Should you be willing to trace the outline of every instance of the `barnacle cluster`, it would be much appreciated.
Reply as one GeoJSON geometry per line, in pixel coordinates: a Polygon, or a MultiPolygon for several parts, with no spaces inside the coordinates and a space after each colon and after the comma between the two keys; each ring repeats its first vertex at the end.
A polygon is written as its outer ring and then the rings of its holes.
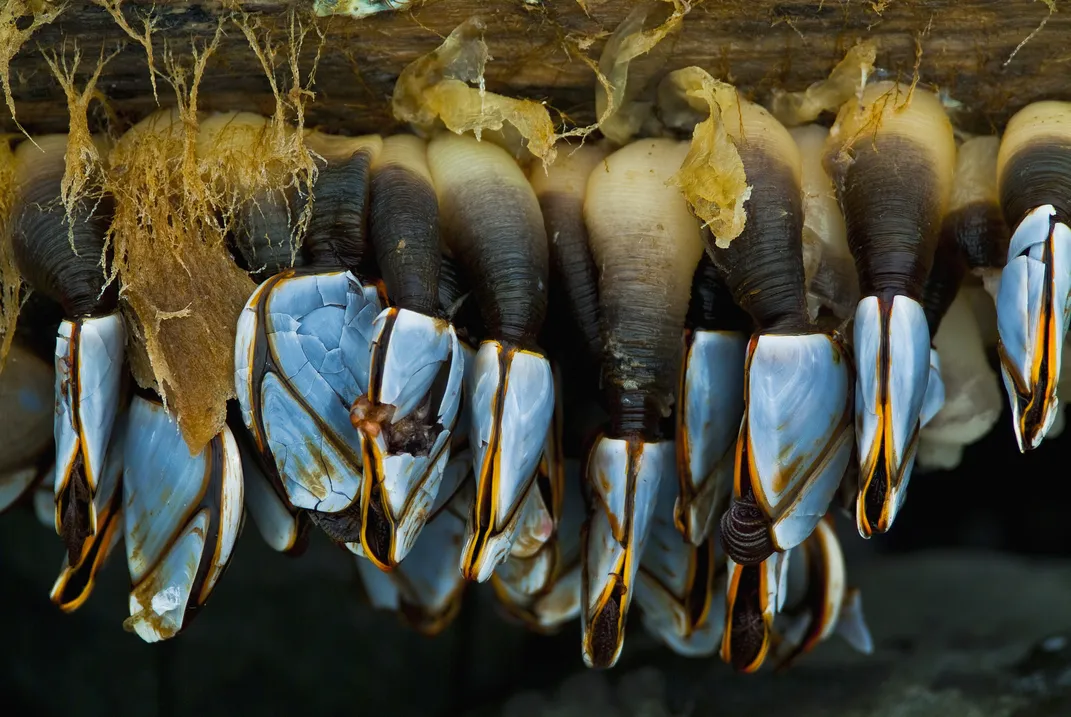
{"type": "Polygon", "coordinates": [[[1014,117],[1003,136],[959,139],[937,93],[872,77],[874,47],[858,45],[828,79],[797,95],[778,94],[764,107],[696,66],[660,76],[628,69],[681,21],[677,5],[652,25],[645,11],[630,15],[598,64],[598,126],[559,135],[541,104],[491,94],[479,85],[487,53],[474,20],[401,74],[392,107],[413,131],[389,136],[330,134],[247,112],[205,113],[189,102],[144,118],[114,142],[94,138],[97,172],[70,193],[74,134],[27,138],[0,160],[0,202],[6,230],[1,256],[45,302],[22,313],[27,335],[55,329],[53,369],[26,341],[16,341],[1,378],[0,511],[36,491],[41,518],[62,536],[67,554],[50,598],[65,611],[78,609],[121,540],[131,580],[128,627],[148,642],[169,639],[186,628],[221,579],[248,511],[265,542],[280,552],[300,554],[313,527],[353,555],[370,601],[430,635],[450,624],[469,583],[490,584],[506,615],[540,632],[580,618],[583,661],[602,669],[618,662],[633,605],[648,630],[682,655],[719,655],[740,672],[791,662],[836,631],[862,653],[872,650],[858,591],[850,587],[833,519],[844,511],[864,538],[892,529],[916,461],[945,466],[996,422],[1002,400],[985,358],[985,331],[968,292],[993,291],[1002,370],[1022,450],[1036,448],[1059,415],[1058,385],[1071,286],[1071,108],[1055,101],[1030,105],[1014,117]],[[186,355],[202,336],[225,337],[226,352],[186,355]],[[836,112],[830,127],[812,123],[824,112],[836,112]]]}

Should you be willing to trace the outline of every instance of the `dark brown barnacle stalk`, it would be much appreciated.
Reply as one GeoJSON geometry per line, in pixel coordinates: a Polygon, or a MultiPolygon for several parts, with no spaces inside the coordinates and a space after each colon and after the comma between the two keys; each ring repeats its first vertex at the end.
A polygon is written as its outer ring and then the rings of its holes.
{"type": "Polygon", "coordinates": [[[930,335],[922,302],[924,285],[931,270],[950,193],[956,153],[952,126],[938,97],[919,88],[908,90],[888,81],[869,85],[860,96],[843,106],[828,139],[825,165],[834,181],[847,226],[849,246],[855,259],[862,297],[855,312],[854,347],[856,358],[856,437],[860,468],[860,488],[856,514],[858,530],[865,537],[889,530],[904,499],[914,462],[930,371],[930,335]]]}
{"type": "Polygon", "coordinates": [[[385,140],[371,172],[369,234],[390,304],[374,321],[367,392],[351,406],[351,420],[361,436],[363,467],[360,529],[363,552],[379,569],[390,570],[409,552],[428,517],[450,454],[451,436],[458,417],[464,369],[464,356],[454,328],[438,311],[439,278],[441,259],[437,199],[427,161],[425,140],[411,135],[396,135],[385,140]]]}
{"type": "Polygon", "coordinates": [[[17,203],[13,210],[12,243],[17,267],[32,288],[63,306],[65,317],[57,331],[55,359],[56,381],[54,432],[56,455],[54,490],[56,507],[55,526],[67,545],[69,564],[78,562],[85,541],[97,534],[98,491],[122,391],[126,333],[117,303],[118,287],[111,277],[110,258],[105,251],[105,236],[110,222],[111,202],[106,196],[76,199],[68,212],[61,201],[61,185],[65,169],[66,135],[47,135],[23,142],[16,151],[17,203]]]}
{"type": "Polygon", "coordinates": [[[1014,228],[997,296],[998,349],[1004,383],[1010,400],[1016,437],[1021,451],[1038,447],[1055,421],[1060,406],[1056,392],[1068,322],[1071,281],[1071,103],[1047,101],[1030,104],[1011,118],[1002,137],[997,160],[997,173],[1000,202],[1007,225],[1014,228]]]}
{"type": "Polygon", "coordinates": [[[360,498],[363,460],[360,434],[351,422],[349,409],[368,389],[372,324],[382,307],[377,285],[362,282],[360,274],[373,260],[366,229],[371,167],[383,144],[380,136],[344,137],[312,134],[305,141],[327,164],[320,168],[313,190],[312,207],[303,249],[307,260],[300,269],[288,269],[262,282],[249,299],[239,318],[235,347],[235,383],[243,420],[265,462],[277,471],[283,495],[291,507],[305,510],[328,535],[354,552],[360,552],[360,498]]]}
{"type": "Polygon", "coordinates": [[[803,203],[800,153],[790,133],[763,108],[740,98],[739,108],[726,114],[726,127],[738,150],[751,189],[743,232],[725,248],[708,246],[736,302],[752,316],[755,328],[746,351],[743,369],[743,414],[736,445],[732,503],[721,519],[721,541],[730,560],[727,620],[721,656],[738,670],[752,671],[761,665],[770,642],[771,596],[776,596],[782,554],[803,542],[814,531],[839,485],[851,456],[851,387],[847,356],[838,338],[818,330],[809,320],[803,258],[803,203]]]}
{"type": "Polygon", "coordinates": [[[548,168],[537,162],[530,172],[529,177],[542,211],[549,249],[551,284],[560,288],[592,361],[597,361],[601,354],[598,305],[598,272],[591,255],[583,212],[585,194],[589,177],[607,155],[606,146],[590,144],[574,145],[563,143],[558,147],[555,161],[548,168]]]}
{"type": "Polygon", "coordinates": [[[584,212],[592,255],[599,272],[599,308],[602,343],[603,386],[611,419],[592,447],[586,470],[593,504],[582,543],[583,571],[582,589],[583,657],[587,665],[604,668],[614,665],[622,650],[627,613],[633,596],[637,570],[649,531],[661,480],[674,481],[675,447],[666,430],[672,411],[681,356],[681,338],[689,302],[691,280],[702,252],[699,225],[679,191],[668,182],[682,165],[689,144],[666,139],[651,139],[634,142],[608,156],[589,176],[584,212]]]}
{"type": "Polygon", "coordinates": [[[926,426],[943,407],[945,399],[945,390],[941,372],[940,357],[933,343],[944,317],[958,293],[967,268],[957,238],[973,231],[963,225],[974,222],[974,218],[970,213],[952,212],[945,217],[929,277],[924,285],[921,300],[931,341],[929,375],[926,393],[920,417],[920,428],[926,426]]]}
{"type": "Polygon", "coordinates": [[[967,267],[987,283],[997,279],[1007,260],[1008,246],[1011,234],[1001,209],[998,189],[997,162],[1001,141],[998,136],[978,136],[966,140],[958,147],[955,171],[943,231],[951,232],[967,267]]]}
{"type": "Polygon", "coordinates": [[[469,435],[476,481],[476,500],[460,568],[467,578],[486,582],[497,565],[506,559],[538,494],[532,487],[554,408],[554,385],[550,364],[536,343],[545,315],[547,301],[548,253],[544,223],[536,197],[522,169],[503,148],[471,136],[442,133],[428,144],[428,162],[439,200],[440,222],[446,244],[469,278],[487,333],[477,352],[464,393],[471,406],[469,435]]]}

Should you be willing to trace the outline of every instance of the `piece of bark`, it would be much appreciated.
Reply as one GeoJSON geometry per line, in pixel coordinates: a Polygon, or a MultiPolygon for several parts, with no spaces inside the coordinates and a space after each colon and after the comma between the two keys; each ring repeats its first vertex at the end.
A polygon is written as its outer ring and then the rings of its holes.
{"type": "MultiPolygon", "coordinates": [[[[674,42],[668,70],[696,64],[763,102],[774,87],[797,91],[824,77],[856,40],[873,39],[877,45],[877,66],[910,80],[920,48],[920,78],[939,87],[965,106],[957,124],[974,132],[999,128],[1014,111],[1039,98],[1066,98],[1066,51],[1062,39],[1071,27],[1071,13],[1050,13],[1046,3],[1029,0],[898,0],[894,2],[771,0],[721,0],[694,4],[674,42]]],[[[306,108],[309,125],[350,132],[388,131],[397,124],[391,115],[390,96],[397,76],[408,63],[435,48],[460,22],[477,13],[485,20],[491,57],[486,74],[488,90],[541,100],[581,125],[594,121],[594,72],[579,54],[597,60],[608,35],[623,20],[632,4],[627,0],[545,1],[417,0],[407,10],[382,12],[360,19],[338,16],[315,19],[325,36],[315,84],[316,97],[306,108]]],[[[41,53],[76,39],[86,58],[125,42],[126,46],[106,67],[99,86],[120,117],[134,122],[156,109],[145,53],[97,3],[75,1],[54,23],[41,28],[11,63],[13,92],[20,122],[31,132],[66,132],[65,100],[41,53]]],[[[235,6],[279,30],[275,39],[284,41],[291,7],[306,26],[314,21],[311,2],[128,2],[121,5],[130,26],[137,32],[155,4],[154,51],[159,66],[166,40],[179,60],[189,51],[190,39],[210,36],[219,20],[235,6]]],[[[271,115],[276,101],[245,36],[235,28],[224,36],[200,91],[201,109],[244,109],[271,115]]],[[[318,38],[314,31],[306,37],[301,68],[311,68],[318,38]]],[[[170,87],[158,81],[161,104],[172,104],[170,87]]],[[[285,44],[276,60],[285,65],[285,44]]]]}

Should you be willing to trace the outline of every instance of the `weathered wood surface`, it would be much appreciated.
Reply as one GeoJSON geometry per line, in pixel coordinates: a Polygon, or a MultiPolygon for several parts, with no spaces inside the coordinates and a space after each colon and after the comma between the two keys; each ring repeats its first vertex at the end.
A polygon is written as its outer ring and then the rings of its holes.
{"type": "MultiPolygon", "coordinates": [[[[920,79],[945,90],[967,108],[958,123],[976,132],[1000,126],[1012,112],[1031,101],[1044,98],[1071,99],[1071,84],[1066,81],[1071,54],[1064,39],[1071,28],[1071,11],[1037,0],[708,0],[693,6],[675,43],[668,69],[695,64],[731,81],[760,100],[773,86],[797,90],[824,76],[853,42],[868,37],[878,41],[878,67],[910,78],[919,52],[920,79]],[[1009,60],[1015,50],[1048,17],[1047,23],[1009,60]]],[[[580,51],[596,61],[606,38],[635,3],[623,0],[529,0],[416,0],[408,11],[382,13],[362,19],[336,16],[315,21],[325,37],[308,117],[312,125],[351,131],[387,130],[392,124],[389,98],[398,74],[406,64],[435,47],[461,21],[476,13],[485,19],[492,61],[487,70],[488,89],[544,100],[579,124],[593,120],[594,73],[579,57],[580,51]]],[[[105,68],[99,87],[120,119],[134,121],[155,109],[145,52],[125,34],[104,9],[91,2],[73,2],[56,22],[39,30],[12,62],[12,85],[19,119],[29,131],[64,131],[66,123],[64,94],[45,63],[45,54],[77,39],[87,74],[98,54],[126,44],[105,68]]],[[[166,42],[178,59],[187,58],[192,38],[201,44],[211,38],[219,20],[235,7],[277,27],[276,41],[285,41],[288,10],[312,23],[312,2],[156,2],[124,2],[123,11],[135,30],[155,6],[154,46],[159,67],[166,42]]],[[[267,80],[244,35],[235,24],[225,24],[223,37],[200,89],[200,106],[206,109],[246,109],[270,113],[275,107],[267,80]]],[[[316,51],[317,35],[307,36],[301,64],[307,70],[316,51]]],[[[172,89],[160,83],[160,103],[174,104],[172,89]]],[[[275,61],[284,67],[286,54],[280,52],[275,61]]]]}

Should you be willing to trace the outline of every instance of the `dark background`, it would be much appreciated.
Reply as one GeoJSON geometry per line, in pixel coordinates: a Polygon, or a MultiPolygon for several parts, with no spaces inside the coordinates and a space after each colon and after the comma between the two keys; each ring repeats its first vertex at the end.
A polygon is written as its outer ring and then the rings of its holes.
{"type": "Polygon", "coordinates": [[[1018,454],[1007,410],[993,433],[967,450],[957,471],[914,475],[906,505],[891,534],[864,542],[845,519],[841,524],[851,582],[860,585],[877,649],[872,657],[855,656],[835,636],[785,674],[734,675],[716,658],[686,661],[656,644],[634,616],[621,662],[610,672],[596,673],[583,668],[576,622],[552,637],[531,635],[501,618],[489,589],[472,585],[458,621],[435,640],[422,637],[364,603],[351,558],[315,531],[309,551],[298,559],[271,553],[248,522],[227,573],[206,608],[182,635],[168,643],[148,645],[123,630],[127,587],[121,552],[114,554],[90,600],[74,615],[62,615],[46,598],[64,552],[58,538],[38,523],[27,505],[0,517],[0,689],[6,714],[198,715],[293,712],[416,715],[489,714],[551,714],[548,704],[560,700],[559,714],[764,714],[791,704],[790,714],[1070,715],[1071,652],[1057,636],[1071,633],[1071,524],[1066,517],[1068,436],[1045,442],[1037,452],[1018,454]]]}

